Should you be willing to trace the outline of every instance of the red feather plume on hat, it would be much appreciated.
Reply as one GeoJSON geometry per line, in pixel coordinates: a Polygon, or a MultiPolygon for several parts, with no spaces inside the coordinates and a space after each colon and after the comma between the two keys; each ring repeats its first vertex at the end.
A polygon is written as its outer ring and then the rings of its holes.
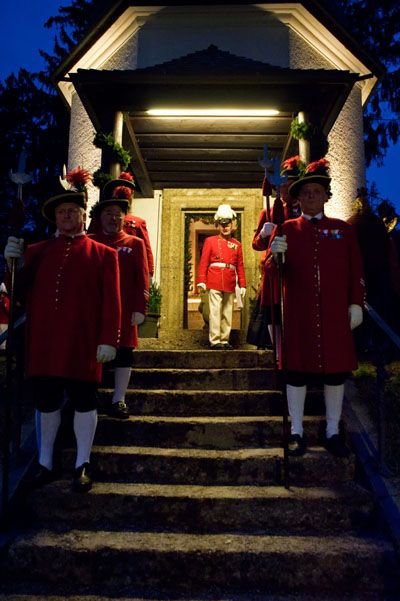
{"type": "Polygon", "coordinates": [[[119,199],[124,199],[131,200],[132,194],[132,189],[131,189],[126,186],[124,186],[120,185],[122,186],[118,186],[113,190],[112,194],[112,198],[119,199]]]}
{"type": "Polygon", "coordinates": [[[123,172],[119,175],[119,179],[123,179],[132,182],[134,182],[134,178],[133,175],[128,172],[123,172]]]}
{"type": "Polygon", "coordinates": [[[310,174],[312,173],[318,175],[323,175],[328,176],[328,173],[330,164],[328,160],[324,159],[319,159],[319,160],[309,163],[309,164],[306,168],[305,173],[310,174]]]}
{"type": "Polygon", "coordinates": [[[283,160],[282,166],[285,170],[289,169],[292,170],[298,167],[302,162],[300,155],[296,155],[292,157],[290,157],[284,161],[283,160]]]}
{"type": "Polygon", "coordinates": [[[72,170],[67,173],[65,178],[70,185],[78,192],[86,192],[86,185],[92,178],[91,174],[86,170],[79,166],[72,170]]]}

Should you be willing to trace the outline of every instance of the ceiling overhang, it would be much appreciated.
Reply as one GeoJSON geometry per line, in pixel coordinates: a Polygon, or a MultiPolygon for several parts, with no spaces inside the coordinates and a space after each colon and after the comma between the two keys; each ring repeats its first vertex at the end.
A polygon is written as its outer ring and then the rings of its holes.
{"type": "MultiPolygon", "coordinates": [[[[382,66],[375,62],[338,24],[328,13],[322,11],[319,5],[311,0],[301,3],[284,2],[280,3],[262,3],[255,6],[270,13],[306,40],[309,45],[313,47],[331,64],[333,69],[346,70],[356,73],[365,78],[362,83],[362,102],[365,103],[377,82],[377,78],[382,72],[382,66]]],[[[70,81],[65,80],[68,75],[82,69],[102,69],[109,59],[126,43],[129,38],[137,32],[150,16],[168,7],[155,5],[139,6],[126,6],[130,3],[121,3],[104,18],[74,50],[56,72],[54,78],[66,102],[71,105],[74,88],[70,81]]],[[[220,7],[213,5],[213,10],[227,11],[222,2],[220,7]]],[[[188,6],[178,7],[174,10],[188,10],[188,6]]],[[[204,10],[209,10],[205,4],[204,10]]]]}
{"type": "Polygon", "coordinates": [[[155,189],[174,187],[258,187],[263,176],[258,162],[266,144],[271,153],[282,156],[291,151],[298,153],[298,144],[291,139],[290,126],[293,116],[302,110],[327,135],[358,78],[357,74],[336,70],[295,70],[281,68],[235,56],[211,46],[207,49],[157,66],[129,71],[113,71],[79,70],[69,75],[96,130],[106,132],[112,131],[115,112],[123,111],[125,124],[123,145],[133,154],[133,167],[142,196],[152,196],[155,189]],[[206,118],[182,117],[176,118],[151,116],[146,113],[150,108],[226,108],[277,109],[280,113],[275,117],[206,118]]]}

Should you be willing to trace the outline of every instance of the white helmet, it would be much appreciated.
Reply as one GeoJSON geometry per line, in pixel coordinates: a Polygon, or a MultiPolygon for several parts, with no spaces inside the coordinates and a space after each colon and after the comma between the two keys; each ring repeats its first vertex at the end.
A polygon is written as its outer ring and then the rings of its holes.
{"type": "Polygon", "coordinates": [[[226,204],[221,204],[220,206],[219,204],[217,211],[214,216],[214,221],[217,222],[223,220],[232,220],[236,218],[236,212],[232,209],[230,205],[226,204]]]}

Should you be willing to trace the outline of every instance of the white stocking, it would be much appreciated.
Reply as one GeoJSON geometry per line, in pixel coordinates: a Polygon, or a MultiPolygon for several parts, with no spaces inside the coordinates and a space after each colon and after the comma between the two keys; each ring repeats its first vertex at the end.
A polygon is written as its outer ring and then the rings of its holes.
{"type": "Polygon", "coordinates": [[[287,384],[286,390],[289,414],[291,418],[291,433],[303,436],[303,420],[305,399],[307,390],[306,386],[294,386],[287,384]]]}
{"type": "Polygon", "coordinates": [[[114,371],[114,391],[112,399],[112,404],[117,403],[124,400],[125,396],[129,383],[131,375],[131,367],[116,367],[114,371]]]}
{"type": "Polygon", "coordinates": [[[333,435],[338,434],[339,428],[339,423],[342,411],[344,392],[344,384],[333,386],[324,384],[324,394],[326,409],[326,417],[327,425],[326,434],[327,438],[331,438],[333,435]]]}
{"type": "MultiPolygon", "coordinates": [[[[275,338],[276,354],[276,358],[279,359],[281,351],[281,327],[282,326],[279,325],[275,326],[275,338]]],[[[268,330],[272,344],[274,343],[273,336],[273,329],[272,324],[268,324],[268,330]]]]}
{"type": "Polygon", "coordinates": [[[53,468],[53,455],[54,445],[61,421],[61,410],[49,412],[36,411],[36,429],[37,441],[39,452],[39,464],[50,470],[53,468]]]}
{"type": "Polygon", "coordinates": [[[81,412],[75,411],[74,416],[74,429],[77,445],[77,453],[75,467],[79,467],[85,463],[90,461],[90,455],[93,443],[93,441],[97,425],[97,410],[94,410],[86,412],[81,412]]]}

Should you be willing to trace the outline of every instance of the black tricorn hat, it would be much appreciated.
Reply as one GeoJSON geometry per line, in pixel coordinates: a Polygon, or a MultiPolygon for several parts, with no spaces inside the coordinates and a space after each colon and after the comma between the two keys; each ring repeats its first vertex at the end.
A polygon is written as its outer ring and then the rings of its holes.
{"type": "Polygon", "coordinates": [[[53,223],[55,222],[55,210],[60,204],[67,203],[76,203],[80,208],[86,209],[86,192],[65,191],[58,195],[54,196],[50,198],[44,202],[41,208],[42,215],[49,221],[53,223]]]}
{"type": "Polygon", "coordinates": [[[94,205],[91,212],[91,215],[97,217],[100,215],[103,209],[111,205],[115,205],[119,206],[124,213],[127,214],[130,206],[130,200],[126,198],[111,198],[109,199],[101,200],[94,205]]]}
{"type": "Polygon", "coordinates": [[[132,198],[133,192],[136,188],[135,179],[130,173],[126,172],[122,172],[118,178],[109,180],[104,186],[102,192],[102,199],[108,199],[114,197],[115,189],[121,187],[127,188],[131,190],[130,198],[132,198]]]}
{"type": "Polygon", "coordinates": [[[307,166],[303,176],[293,183],[290,186],[288,190],[292,197],[297,198],[303,185],[310,183],[318,183],[324,187],[328,195],[330,195],[330,188],[331,178],[329,174],[329,163],[325,158],[311,163],[307,166]]]}

